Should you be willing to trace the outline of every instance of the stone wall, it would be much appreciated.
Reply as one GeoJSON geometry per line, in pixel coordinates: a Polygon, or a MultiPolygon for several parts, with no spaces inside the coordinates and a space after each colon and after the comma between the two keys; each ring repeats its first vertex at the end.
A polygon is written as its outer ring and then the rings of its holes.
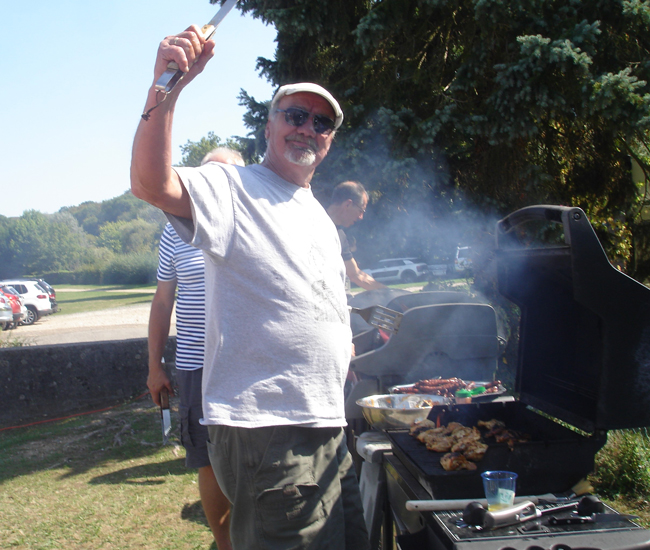
{"type": "MultiPolygon", "coordinates": [[[[141,395],[147,391],[146,382],[148,367],[147,339],[126,340],[9,348],[0,348],[0,427],[13,426],[108,407],[141,395]]],[[[173,364],[175,349],[175,338],[170,338],[165,354],[166,363],[173,364]]]]}

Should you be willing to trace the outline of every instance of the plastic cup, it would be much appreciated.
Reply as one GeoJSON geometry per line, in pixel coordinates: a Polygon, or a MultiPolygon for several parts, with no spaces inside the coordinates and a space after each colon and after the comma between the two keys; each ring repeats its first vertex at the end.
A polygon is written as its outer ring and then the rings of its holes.
{"type": "Polygon", "coordinates": [[[488,505],[488,510],[493,511],[507,508],[513,506],[515,494],[517,474],[513,472],[503,471],[488,471],[481,474],[482,475],[485,494],[488,505]]]}

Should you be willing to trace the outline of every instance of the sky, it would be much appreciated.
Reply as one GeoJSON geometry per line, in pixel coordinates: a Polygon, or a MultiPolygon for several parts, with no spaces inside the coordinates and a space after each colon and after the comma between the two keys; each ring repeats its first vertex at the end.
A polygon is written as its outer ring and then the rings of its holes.
{"type": "MultiPolygon", "coordinates": [[[[4,46],[0,69],[3,80],[0,90],[0,159],[3,166],[0,182],[0,216],[19,216],[26,210],[54,213],[64,206],[75,206],[86,201],[103,201],[120,195],[129,189],[129,171],[132,141],[153,76],[153,68],[158,44],[166,36],[178,33],[194,23],[202,27],[220,8],[206,0],[106,0],[99,2],[85,0],[23,1],[3,3],[0,25],[4,46]]],[[[274,89],[256,70],[257,57],[274,58],[276,30],[249,16],[243,16],[235,7],[224,20],[214,35],[217,53],[204,70],[182,93],[176,108],[173,137],[173,163],[182,159],[180,147],[189,140],[197,141],[212,131],[221,138],[248,134],[241,118],[246,110],[238,105],[237,96],[242,88],[259,101],[271,99],[274,89]]]]}

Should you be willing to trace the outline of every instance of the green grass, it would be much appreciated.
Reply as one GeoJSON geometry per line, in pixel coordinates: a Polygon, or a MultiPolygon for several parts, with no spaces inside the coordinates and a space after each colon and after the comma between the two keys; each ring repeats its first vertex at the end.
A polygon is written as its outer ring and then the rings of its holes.
{"type": "Polygon", "coordinates": [[[95,311],[151,302],[156,286],[111,285],[109,286],[66,285],[56,288],[57,301],[61,309],[56,315],[62,315],[95,311]]]}
{"type": "MultiPolygon", "coordinates": [[[[172,445],[162,446],[158,411],[147,397],[137,402],[106,411],[31,427],[0,431],[0,539],[2,548],[39,549],[85,549],[124,550],[133,548],[178,550],[215,548],[199,501],[196,471],[184,467],[184,450],[179,445],[177,432],[172,433],[172,445]]],[[[173,410],[173,426],[178,429],[177,411],[173,410]]]]}

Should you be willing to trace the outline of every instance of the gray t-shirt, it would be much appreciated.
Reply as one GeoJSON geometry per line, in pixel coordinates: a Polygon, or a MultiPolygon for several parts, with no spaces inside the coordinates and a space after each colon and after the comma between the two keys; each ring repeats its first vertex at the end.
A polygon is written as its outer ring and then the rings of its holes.
{"type": "Polygon", "coordinates": [[[345,425],[343,389],[351,354],[351,335],[344,285],[345,270],[336,228],[310,189],[290,184],[260,165],[240,167],[210,163],[199,168],[176,168],[190,196],[194,221],[168,216],[181,239],[204,250],[206,286],[206,357],[203,376],[203,398],[204,423],[248,427],[294,424],[315,427],[336,427],[345,425]]]}

